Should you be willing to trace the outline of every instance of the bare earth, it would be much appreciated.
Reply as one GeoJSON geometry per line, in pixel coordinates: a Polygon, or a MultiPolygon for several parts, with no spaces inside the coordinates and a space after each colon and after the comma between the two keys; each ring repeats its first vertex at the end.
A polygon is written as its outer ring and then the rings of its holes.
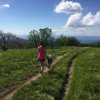
{"type": "Polygon", "coordinates": [[[74,64],[76,59],[74,59],[70,68],[69,69],[69,75],[68,84],[66,84],[65,89],[66,87],[65,94],[66,95],[68,95],[70,88],[70,86],[72,78],[73,74],[72,76],[74,64]]]}

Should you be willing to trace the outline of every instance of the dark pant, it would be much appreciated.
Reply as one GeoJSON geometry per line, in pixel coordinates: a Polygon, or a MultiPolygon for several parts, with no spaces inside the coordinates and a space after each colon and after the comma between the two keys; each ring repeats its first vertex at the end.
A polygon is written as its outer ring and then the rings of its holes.
{"type": "Polygon", "coordinates": [[[40,63],[40,66],[43,67],[44,67],[45,63],[45,59],[38,59],[40,63]]]}

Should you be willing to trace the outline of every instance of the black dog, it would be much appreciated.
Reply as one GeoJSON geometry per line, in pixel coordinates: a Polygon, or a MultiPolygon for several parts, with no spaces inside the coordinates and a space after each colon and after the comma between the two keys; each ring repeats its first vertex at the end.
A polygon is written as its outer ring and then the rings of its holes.
{"type": "Polygon", "coordinates": [[[48,67],[50,70],[52,63],[53,59],[51,55],[49,55],[47,57],[48,63],[48,67]]]}

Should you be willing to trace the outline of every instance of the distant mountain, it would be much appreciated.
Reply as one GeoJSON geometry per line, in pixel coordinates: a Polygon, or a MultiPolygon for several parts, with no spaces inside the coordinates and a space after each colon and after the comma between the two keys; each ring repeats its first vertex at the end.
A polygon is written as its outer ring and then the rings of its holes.
{"type": "MultiPolygon", "coordinates": [[[[68,35],[68,37],[74,37],[78,39],[81,43],[89,43],[100,42],[100,36],[77,36],[73,35],[75,36],[71,35],[68,35]]],[[[61,35],[57,35],[55,37],[57,38],[61,35]]]]}
{"type": "Polygon", "coordinates": [[[91,43],[96,42],[100,42],[100,36],[73,36],[75,37],[82,43],[91,43]]]}
{"type": "Polygon", "coordinates": [[[26,35],[20,35],[17,37],[27,40],[28,38],[28,36],[26,35]]]}

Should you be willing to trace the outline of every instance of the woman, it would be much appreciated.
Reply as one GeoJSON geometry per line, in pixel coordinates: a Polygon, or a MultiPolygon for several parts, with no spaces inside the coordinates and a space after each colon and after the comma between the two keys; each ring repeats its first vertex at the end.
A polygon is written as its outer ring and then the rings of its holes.
{"type": "Polygon", "coordinates": [[[40,63],[41,69],[42,72],[44,67],[46,55],[45,49],[43,43],[44,42],[40,42],[39,46],[38,47],[38,59],[40,63]]]}

